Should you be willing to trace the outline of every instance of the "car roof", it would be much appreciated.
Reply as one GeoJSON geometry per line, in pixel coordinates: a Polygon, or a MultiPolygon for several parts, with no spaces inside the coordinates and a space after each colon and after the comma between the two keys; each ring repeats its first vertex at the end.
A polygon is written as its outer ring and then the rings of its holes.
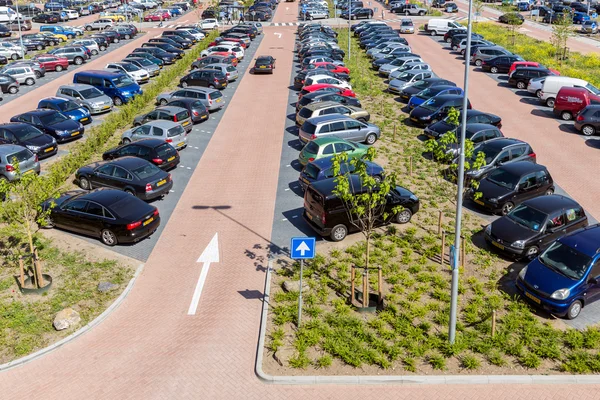
{"type": "MultiPolygon", "coordinates": [[[[102,204],[102,205],[110,207],[112,205],[125,198],[130,198],[134,200],[135,196],[132,196],[125,192],[120,190],[105,188],[99,188],[86,193],[79,197],[79,199],[92,200],[102,204]]],[[[124,157],[120,159],[127,158],[135,158],[133,157],[124,157]]]]}
{"type": "Polygon", "coordinates": [[[480,123],[468,123],[466,127],[468,131],[475,132],[481,131],[484,130],[489,130],[493,129],[494,130],[498,130],[498,128],[490,124],[480,123]]]}
{"type": "Polygon", "coordinates": [[[580,205],[576,201],[566,196],[554,194],[553,195],[541,196],[536,197],[532,199],[526,201],[522,204],[529,206],[538,210],[545,213],[550,213],[560,208],[565,207],[575,207],[580,205]]]}
{"type": "Polygon", "coordinates": [[[576,231],[569,235],[563,237],[558,240],[562,243],[576,249],[581,252],[591,257],[597,254],[599,250],[600,228],[600,224],[595,224],[576,231]]]}
{"type": "MultiPolygon", "coordinates": [[[[323,102],[318,102],[312,103],[306,106],[308,108],[313,111],[318,109],[331,107],[335,106],[339,106],[343,105],[339,103],[334,101],[321,101],[323,102]]],[[[331,93],[332,92],[328,93],[331,94],[331,93]]]]}
{"type": "Polygon", "coordinates": [[[148,138],[146,139],[136,140],[135,142],[131,142],[126,145],[139,145],[150,148],[154,148],[166,143],[163,139],[152,138],[148,138]]]}
{"type": "Polygon", "coordinates": [[[26,149],[25,147],[13,144],[0,144],[0,154],[4,155],[9,154],[11,154],[21,150],[26,149]]]}
{"type": "MultiPolygon", "coordinates": [[[[331,143],[342,142],[346,142],[346,141],[340,138],[333,136],[330,136],[326,137],[321,137],[313,140],[314,143],[320,146],[325,145],[331,143]]],[[[322,117],[318,117],[316,118],[320,118],[322,117]]]]}
{"type": "Polygon", "coordinates": [[[82,90],[92,88],[94,88],[94,86],[87,84],[74,83],[72,84],[61,85],[59,88],[66,88],[78,90],[82,90]]]}
{"type": "Polygon", "coordinates": [[[187,90],[196,92],[207,93],[211,93],[216,92],[219,90],[217,89],[206,88],[194,87],[188,87],[184,89],[179,89],[175,91],[183,90],[187,90]]]}
{"type": "MultiPolygon", "coordinates": [[[[447,101],[458,99],[461,99],[465,96],[461,94],[440,94],[442,95],[435,96],[435,98],[440,100],[447,101]]],[[[411,71],[406,71],[409,72],[411,71]]]]}
{"type": "Polygon", "coordinates": [[[493,148],[499,150],[508,146],[514,145],[517,144],[527,144],[527,143],[517,139],[511,138],[497,138],[486,141],[480,146],[484,146],[489,148],[493,148]]]}
{"type": "Polygon", "coordinates": [[[27,112],[20,114],[23,115],[45,115],[57,113],[58,111],[50,109],[34,109],[36,110],[31,110],[27,112]]]}
{"type": "Polygon", "coordinates": [[[167,111],[174,114],[177,113],[182,112],[180,111],[185,110],[184,108],[176,106],[171,106],[168,105],[159,107],[156,108],[165,111],[167,111]]]}
{"type": "Polygon", "coordinates": [[[73,101],[68,99],[57,97],[51,96],[53,97],[47,97],[40,100],[40,102],[44,101],[46,102],[57,103],[61,103],[69,101],[73,101]]]}
{"type": "MultiPolygon", "coordinates": [[[[150,121],[145,123],[144,125],[150,126],[154,126],[159,127],[165,129],[169,129],[180,125],[176,122],[164,120],[157,120],[155,121],[150,121]]],[[[175,108],[180,108],[178,107],[172,107],[175,108]]]]}
{"type": "Polygon", "coordinates": [[[500,169],[506,171],[515,175],[522,175],[534,172],[546,170],[548,169],[543,165],[526,161],[518,161],[516,162],[508,163],[504,164],[497,169],[500,169]]]}
{"type": "Polygon", "coordinates": [[[516,74],[516,71],[548,71],[548,68],[542,67],[527,66],[525,67],[517,68],[515,71],[516,74]]]}
{"type": "MultiPolygon", "coordinates": [[[[350,117],[345,115],[339,114],[330,114],[328,115],[324,115],[311,118],[309,118],[310,122],[314,124],[319,124],[327,122],[342,120],[354,120],[350,117]]],[[[318,102],[316,103],[312,103],[305,107],[309,107],[316,104],[317,105],[321,104],[326,102],[318,102]]],[[[333,103],[331,102],[327,102],[328,103],[333,103]]],[[[315,107],[318,108],[320,107],[315,107]]]]}

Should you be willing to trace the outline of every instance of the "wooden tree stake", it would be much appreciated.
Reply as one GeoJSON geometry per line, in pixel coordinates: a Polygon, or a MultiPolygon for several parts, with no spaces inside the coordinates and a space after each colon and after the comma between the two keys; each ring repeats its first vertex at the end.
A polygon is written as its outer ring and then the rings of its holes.
{"type": "Polygon", "coordinates": [[[396,123],[394,120],[393,131],[393,141],[397,140],[396,139],[396,123]]]}
{"type": "Polygon", "coordinates": [[[413,172],[413,158],[411,155],[409,158],[409,175],[412,176],[413,172]]]}
{"type": "Polygon", "coordinates": [[[441,246],[440,259],[440,263],[442,267],[444,266],[444,262],[445,244],[445,231],[442,230],[441,241],[441,246]]]}
{"type": "Polygon", "coordinates": [[[491,333],[492,337],[494,337],[496,328],[496,310],[493,310],[492,313],[492,320],[491,333]]]}
{"type": "Polygon", "coordinates": [[[363,272],[363,307],[365,307],[365,308],[369,306],[369,302],[368,283],[368,273],[366,269],[363,272]]]}
{"type": "Polygon", "coordinates": [[[383,279],[382,274],[382,269],[380,265],[378,268],[378,294],[379,298],[378,301],[379,305],[383,304],[383,292],[382,283],[383,279]]]}
{"type": "Polygon", "coordinates": [[[465,239],[462,235],[461,238],[461,261],[460,265],[464,268],[466,264],[466,254],[465,243],[465,239]]]}
{"type": "Polygon", "coordinates": [[[355,266],[351,266],[351,289],[350,304],[353,304],[355,293],[355,266]]]}
{"type": "Polygon", "coordinates": [[[443,214],[441,210],[439,210],[438,225],[438,230],[437,234],[440,235],[442,231],[441,229],[442,225],[442,216],[443,214]]]}
{"type": "Polygon", "coordinates": [[[19,258],[20,274],[20,284],[22,288],[24,285],[24,269],[23,258],[21,257],[19,258]]]}
{"type": "Polygon", "coordinates": [[[38,288],[40,288],[44,286],[44,282],[42,273],[42,269],[40,261],[38,256],[37,249],[34,249],[34,272],[36,275],[36,279],[38,288]]]}

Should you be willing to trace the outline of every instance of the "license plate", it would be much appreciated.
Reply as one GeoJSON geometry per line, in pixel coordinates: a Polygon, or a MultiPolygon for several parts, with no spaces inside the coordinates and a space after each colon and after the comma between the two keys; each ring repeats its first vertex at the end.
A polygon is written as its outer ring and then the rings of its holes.
{"type": "Polygon", "coordinates": [[[405,99],[409,99],[409,96],[405,95],[402,95],[401,98],[405,99]]]}
{"type": "Polygon", "coordinates": [[[177,144],[176,147],[179,148],[184,146],[186,144],[183,142],[181,142],[177,144]]]}
{"type": "Polygon", "coordinates": [[[167,162],[170,162],[174,160],[175,158],[175,156],[173,156],[169,158],[168,157],[167,162]]]}
{"type": "Polygon", "coordinates": [[[218,103],[219,103],[223,100],[220,98],[219,98],[215,101],[218,103]]]}
{"type": "Polygon", "coordinates": [[[307,212],[306,214],[309,219],[312,220],[313,220],[313,216],[309,213],[307,212]]]}
{"type": "Polygon", "coordinates": [[[301,179],[301,181],[307,184],[308,184],[310,183],[307,178],[303,177],[299,178],[301,179]]]}
{"type": "Polygon", "coordinates": [[[50,147],[46,149],[45,148],[44,152],[50,152],[54,150],[54,147],[50,147]]]}
{"type": "Polygon", "coordinates": [[[266,69],[266,66],[259,66],[260,69],[266,69]]]}
{"type": "Polygon", "coordinates": [[[425,135],[430,139],[434,139],[435,137],[433,135],[429,134],[425,135]]]}
{"type": "Polygon", "coordinates": [[[184,121],[186,122],[183,122],[182,126],[186,126],[189,125],[189,121],[184,121]]]}
{"type": "Polygon", "coordinates": [[[150,218],[147,220],[143,222],[143,226],[145,226],[151,223],[154,219],[153,217],[151,218],[150,218]]]}
{"type": "Polygon", "coordinates": [[[478,199],[474,199],[474,202],[481,205],[484,205],[484,202],[478,199]]]}
{"type": "Polygon", "coordinates": [[[158,187],[161,186],[166,183],[166,179],[165,179],[163,180],[162,180],[158,182],[157,182],[156,186],[158,187]]]}
{"type": "Polygon", "coordinates": [[[206,119],[209,117],[206,115],[204,115],[200,118],[202,119],[206,119]]]}
{"type": "Polygon", "coordinates": [[[413,117],[409,119],[414,122],[418,122],[418,119],[413,117]]]}
{"type": "Polygon", "coordinates": [[[76,136],[80,134],[80,131],[75,131],[77,132],[74,132],[70,135],[72,136],[76,136]]]}
{"type": "Polygon", "coordinates": [[[536,303],[539,304],[541,303],[541,300],[531,294],[527,292],[525,292],[525,296],[527,297],[536,303]]]}
{"type": "Polygon", "coordinates": [[[109,109],[110,107],[108,104],[107,106],[103,106],[102,109],[109,109]]]}
{"type": "Polygon", "coordinates": [[[33,168],[32,170],[25,171],[23,174],[24,175],[29,174],[34,172],[33,168]]]}
{"type": "Polygon", "coordinates": [[[496,242],[492,242],[492,244],[502,250],[506,249],[505,248],[504,246],[496,242]]]}
{"type": "Polygon", "coordinates": [[[84,119],[83,117],[80,121],[80,122],[84,122],[88,120],[88,119],[86,116],[84,119]]]}

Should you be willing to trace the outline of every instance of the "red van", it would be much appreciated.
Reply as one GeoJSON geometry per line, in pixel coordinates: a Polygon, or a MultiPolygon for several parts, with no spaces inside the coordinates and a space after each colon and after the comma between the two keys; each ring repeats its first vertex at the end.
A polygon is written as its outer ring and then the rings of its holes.
{"type": "Polygon", "coordinates": [[[587,89],[580,87],[563,87],[558,91],[553,109],[555,116],[562,118],[564,120],[571,120],[584,108],[592,104],[600,104],[600,97],[592,94],[587,89]]]}

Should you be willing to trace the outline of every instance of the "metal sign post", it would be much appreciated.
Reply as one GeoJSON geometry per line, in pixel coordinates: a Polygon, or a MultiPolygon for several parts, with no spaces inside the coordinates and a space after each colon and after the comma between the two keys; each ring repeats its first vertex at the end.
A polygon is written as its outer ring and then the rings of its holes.
{"type": "Polygon", "coordinates": [[[300,259],[300,271],[299,286],[298,309],[297,327],[300,328],[301,324],[302,308],[302,285],[303,275],[304,259],[311,259],[315,257],[316,239],[313,237],[294,237],[296,238],[291,238],[290,255],[292,259],[300,259]]]}

